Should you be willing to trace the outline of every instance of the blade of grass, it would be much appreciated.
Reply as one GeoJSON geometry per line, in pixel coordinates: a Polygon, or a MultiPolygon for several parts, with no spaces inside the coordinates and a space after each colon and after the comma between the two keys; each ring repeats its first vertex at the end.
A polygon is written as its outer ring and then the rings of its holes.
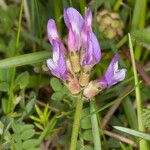
{"type": "MultiPolygon", "coordinates": [[[[101,150],[102,149],[101,146],[101,141],[99,132],[98,119],[97,121],[98,114],[94,114],[92,115],[91,116],[91,121],[92,127],[92,131],[94,146],[94,150],[101,150]]],[[[90,102],[90,112],[92,113],[96,111],[95,99],[92,99],[90,102]]]]}
{"type": "MultiPolygon", "coordinates": [[[[139,29],[143,29],[145,24],[145,17],[147,4],[147,0],[141,0],[143,1],[139,0],[136,0],[135,3],[135,5],[133,15],[132,21],[131,30],[139,29]]],[[[139,60],[141,55],[142,49],[142,47],[138,45],[136,45],[135,48],[135,57],[138,61],[139,60]]]]}
{"type": "Polygon", "coordinates": [[[35,8],[37,17],[38,27],[39,33],[40,41],[41,47],[42,45],[42,37],[41,24],[40,15],[39,11],[38,0],[34,0],[35,8]]]}
{"type": "MultiPolygon", "coordinates": [[[[150,141],[150,135],[148,134],[143,133],[138,131],[127,128],[118,126],[113,126],[114,128],[118,130],[129,134],[140,138],[145,139],[150,141]]],[[[146,149],[141,149],[144,150],[146,149]]]]}
{"type": "Polygon", "coordinates": [[[85,13],[86,1],[87,0],[83,0],[79,1],[81,12],[81,13],[84,17],[85,13]]]}
{"type": "MultiPolygon", "coordinates": [[[[10,113],[12,111],[13,107],[13,103],[14,95],[13,91],[14,87],[14,81],[16,72],[16,68],[14,68],[16,67],[12,68],[12,75],[10,85],[9,93],[9,97],[7,107],[7,111],[5,112],[10,113]]],[[[15,48],[14,55],[15,53],[18,49],[19,45],[20,34],[21,28],[22,15],[23,11],[24,0],[21,0],[20,7],[19,17],[18,26],[17,35],[16,39],[15,48]]]]}
{"type": "Polygon", "coordinates": [[[117,102],[122,100],[127,96],[134,91],[135,88],[132,88],[130,91],[121,96],[115,100],[105,105],[99,109],[98,109],[95,111],[86,116],[86,117],[80,118],[83,119],[87,117],[88,117],[89,117],[94,114],[102,111],[110,107],[116,103],[117,102]]]}
{"type": "MultiPolygon", "coordinates": [[[[139,83],[138,78],[135,62],[133,48],[130,34],[128,34],[129,39],[129,43],[131,58],[133,69],[135,84],[136,85],[137,85],[135,88],[136,96],[137,110],[138,126],[139,131],[145,132],[145,130],[142,118],[142,101],[140,92],[140,88],[138,83],[139,83]]],[[[141,140],[139,143],[139,146],[140,150],[147,150],[149,149],[146,141],[145,140],[141,140]]]]}
{"type": "Polygon", "coordinates": [[[137,118],[136,113],[133,107],[133,105],[129,97],[127,97],[123,102],[122,104],[124,109],[125,113],[126,116],[128,121],[131,128],[137,130],[138,128],[137,122],[137,118]]]}
{"type": "Polygon", "coordinates": [[[30,65],[36,63],[41,62],[49,57],[50,57],[50,52],[44,51],[40,52],[38,52],[26,54],[18,56],[13,56],[15,57],[8,58],[1,60],[0,61],[0,69],[7,68],[16,67],[26,65],[30,65]]]}

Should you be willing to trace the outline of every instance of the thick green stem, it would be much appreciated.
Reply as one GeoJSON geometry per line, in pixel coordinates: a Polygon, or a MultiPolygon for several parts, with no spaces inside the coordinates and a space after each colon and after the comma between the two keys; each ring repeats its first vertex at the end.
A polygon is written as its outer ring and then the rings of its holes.
{"type": "MultiPolygon", "coordinates": [[[[97,116],[98,115],[95,114],[91,115],[91,121],[92,127],[92,131],[94,146],[94,150],[101,150],[101,142],[100,138],[99,129],[98,123],[97,116]]],[[[90,112],[92,113],[96,111],[95,106],[95,100],[91,100],[90,103],[90,112]]]]}
{"type": "Polygon", "coordinates": [[[71,141],[70,150],[76,150],[76,147],[78,135],[80,123],[80,116],[82,109],[83,105],[83,101],[80,95],[79,98],[77,101],[77,103],[74,117],[74,121],[73,125],[72,134],[71,141]]]}

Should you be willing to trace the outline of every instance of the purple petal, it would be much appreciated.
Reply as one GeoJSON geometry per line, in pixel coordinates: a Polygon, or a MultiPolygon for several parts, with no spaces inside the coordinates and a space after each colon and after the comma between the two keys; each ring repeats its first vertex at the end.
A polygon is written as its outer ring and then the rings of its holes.
{"type": "Polygon", "coordinates": [[[88,32],[87,44],[85,57],[83,59],[83,65],[94,65],[100,61],[101,57],[101,50],[97,39],[94,33],[92,32],[88,32]]]}
{"type": "Polygon", "coordinates": [[[87,35],[89,31],[92,31],[92,13],[90,8],[88,8],[88,11],[87,9],[85,20],[81,34],[82,43],[83,47],[86,47],[87,41],[87,35]]]}
{"type": "Polygon", "coordinates": [[[88,7],[86,14],[85,21],[86,25],[90,28],[92,27],[92,13],[90,8],[88,7]]]}
{"type": "Polygon", "coordinates": [[[66,51],[66,50],[62,42],[58,32],[57,29],[55,21],[53,19],[49,19],[51,20],[48,20],[47,26],[48,38],[51,44],[53,45],[53,41],[55,40],[56,41],[60,44],[61,49],[63,52],[64,54],[66,51]]]}
{"type": "Polygon", "coordinates": [[[99,85],[101,89],[104,89],[108,87],[108,85],[105,77],[106,76],[102,77],[101,78],[96,80],[97,84],[99,85]]]}
{"type": "Polygon", "coordinates": [[[75,51],[79,50],[81,43],[80,45],[81,41],[80,43],[80,37],[79,39],[77,34],[76,36],[76,33],[72,31],[71,27],[69,30],[68,37],[68,44],[69,50],[74,51],[75,51]]]}
{"type": "Polygon", "coordinates": [[[67,79],[66,78],[66,64],[62,51],[58,42],[57,41],[53,41],[53,57],[52,59],[48,59],[47,61],[47,65],[49,69],[50,69],[52,74],[57,77],[63,80],[67,79]]]}
{"type": "Polygon", "coordinates": [[[52,41],[55,40],[60,41],[60,38],[57,30],[55,21],[53,19],[49,19],[51,20],[48,20],[47,29],[48,34],[48,38],[51,44],[53,45],[52,41]]]}
{"type": "Polygon", "coordinates": [[[108,86],[109,87],[125,79],[126,71],[126,69],[120,69],[119,71],[118,66],[118,61],[119,57],[117,53],[113,58],[105,74],[105,78],[107,82],[108,86]]]}
{"type": "Polygon", "coordinates": [[[69,30],[70,26],[71,27],[74,33],[75,32],[80,34],[80,32],[81,32],[84,21],[84,20],[80,13],[75,9],[70,7],[70,8],[65,9],[64,12],[64,19],[65,23],[69,30]]]}
{"type": "Polygon", "coordinates": [[[68,8],[64,10],[64,19],[65,23],[69,30],[70,33],[70,29],[71,30],[73,34],[71,35],[75,37],[72,38],[77,40],[78,38],[78,42],[75,42],[75,45],[70,45],[72,46],[68,48],[72,49],[72,47],[74,51],[76,51],[80,49],[81,43],[81,33],[84,21],[83,17],[81,15],[76,9],[72,8],[68,8]]]}

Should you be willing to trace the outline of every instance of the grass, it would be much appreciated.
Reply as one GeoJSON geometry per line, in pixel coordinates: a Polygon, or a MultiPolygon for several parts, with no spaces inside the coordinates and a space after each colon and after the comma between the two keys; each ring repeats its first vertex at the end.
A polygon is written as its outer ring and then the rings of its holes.
{"type": "MultiPolygon", "coordinates": [[[[70,1],[60,0],[56,1],[52,0],[35,0],[31,1],[27,0],[16,1],[6,0],[1,0],[0,5],[0,95],[1,100],[0,107],[0,149],[8,150],[12,150],[16,148],[21,149],[28,147],[35,149],[40,149],[41,144],[46,150],[46,143],[51,150],[53,148],[59,150],[68,149],[69,146],[71,150],[88,150],[112,149],[134,149],[134,146],[131,146],[120,138],[124,138],[124,134],[137,145],[139,150],[148,150],[149,146],[147,140],[149,140],[148,131],[148,124],[145,128],[145,123],[143,117],[143,110],[148,113],[147,108],[150,96],[149,87],[143,79],[139,71],[137,73],[136,63],[139,62],[144,69],[145,73],[149,76],[150,72],[150,68],[146,68],[149,63],[149,47],[150,43],[149,28],[144,28],[149,25],[150,18],[149,11],[149,0],[142,0],[124,1],[120,0],[114,1],[84,1],[68,0],[70,1]],[[46,27],[48,19],[54,18],[63,42],[64,42],[67,49],[67,37],[68,31],[63,20],[63,9],[69,7],[75,7],[84,17],[87,6],[91,6],[93,17],[92,28],[100,44],[102,52],[102,57],[100,63],[91,70],[91,75],[90,80],[93,80],[103,75],[114,53],[118,52],[120,57],[119,60],[119,68],[127,68],[127,74],[125,80],[101,92],[91,101],[85,100],[85,96],[77,100],[77,95],[72,95],[62,81],[56,78],[51,82],[53,77],[47,69],[45,60],[51,57],[52,47],[48,41],[46,27]],[[107,9],[111,13],[117,13],[122,19],[124,26],[121,37],[114,36],[112,39],[108,39],[106,32],[108,19],[110,15],[104,15],[103,20],[106,16],[106,21],[99,23],[97,20],[97,12],[107,9]],[[107,113],[117,102],[121,103],[111,115],[107,122],[106,126],[102,127],[103,119],[107,113]],[[124,54],[122,50],[128,51],[130,48],[131,62],[124,54]],[[101,32],[99,27],[105,27],[105,31],[101,32]],[[128,91],[124,91],[128,86],[132,87],[128,91]],[[109,135],[105,136],[107,128],[109,131],[109,135]],[[35,106],[39,108],[37,113],[35,106]],[[114,138],[116,134],[119,139],[114,138]]],[[[111,28],[109,32],[114,33],[117,29],[111,28]]],[[[115,25],[115,18],[110,23],[115,25]]]]}

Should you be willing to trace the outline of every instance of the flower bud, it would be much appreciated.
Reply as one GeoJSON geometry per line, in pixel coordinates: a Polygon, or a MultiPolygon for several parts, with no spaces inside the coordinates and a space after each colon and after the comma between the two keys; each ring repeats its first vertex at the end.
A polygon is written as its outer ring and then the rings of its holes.
{"type": "Polygon", "coordinates": [[[105,37],[109,39],[113,39],[113,38],[117,39],[121,37],[123,33],[123,30],[124,26],[123,22],[120,17],[118,13],[110,12],[106,10],[101,10],[103,11],[99,11],[97,15],[97,21],[99,25],[100,32],[103,34],[104,34],[105,37]]]}
{"type": "Polygon", "coordinates": [[[70,79],[66,84],[66,85],[72,94],[77,94],[81,91],[79,81],[78,80],[73,78],[74,79],[70,79]]]}
{"type": "Polygon", "coordinates": [[[71,52],[71,56],[70,56],[72,67],[74,72],[77,73],[79,72],[81,68],[80,67],[80,60],[79,55],[76,51],[76,53],[71,52]]]}
{"type": "Polygon", "coordinates": [[[86,73],[84,72],[83,71],[80,75],[79,80],[80,85],[84,87],[88,85],[89,81],[90,75],[87,71],[86,73]]]}
{"type": "Polygon", "coordinates": [[[85,89],[84,88],[83,94],[86,98],[90,99],[95,96],[101,91],[98,86],[96,82],[95,81],[91,81],[85,89]]]}

